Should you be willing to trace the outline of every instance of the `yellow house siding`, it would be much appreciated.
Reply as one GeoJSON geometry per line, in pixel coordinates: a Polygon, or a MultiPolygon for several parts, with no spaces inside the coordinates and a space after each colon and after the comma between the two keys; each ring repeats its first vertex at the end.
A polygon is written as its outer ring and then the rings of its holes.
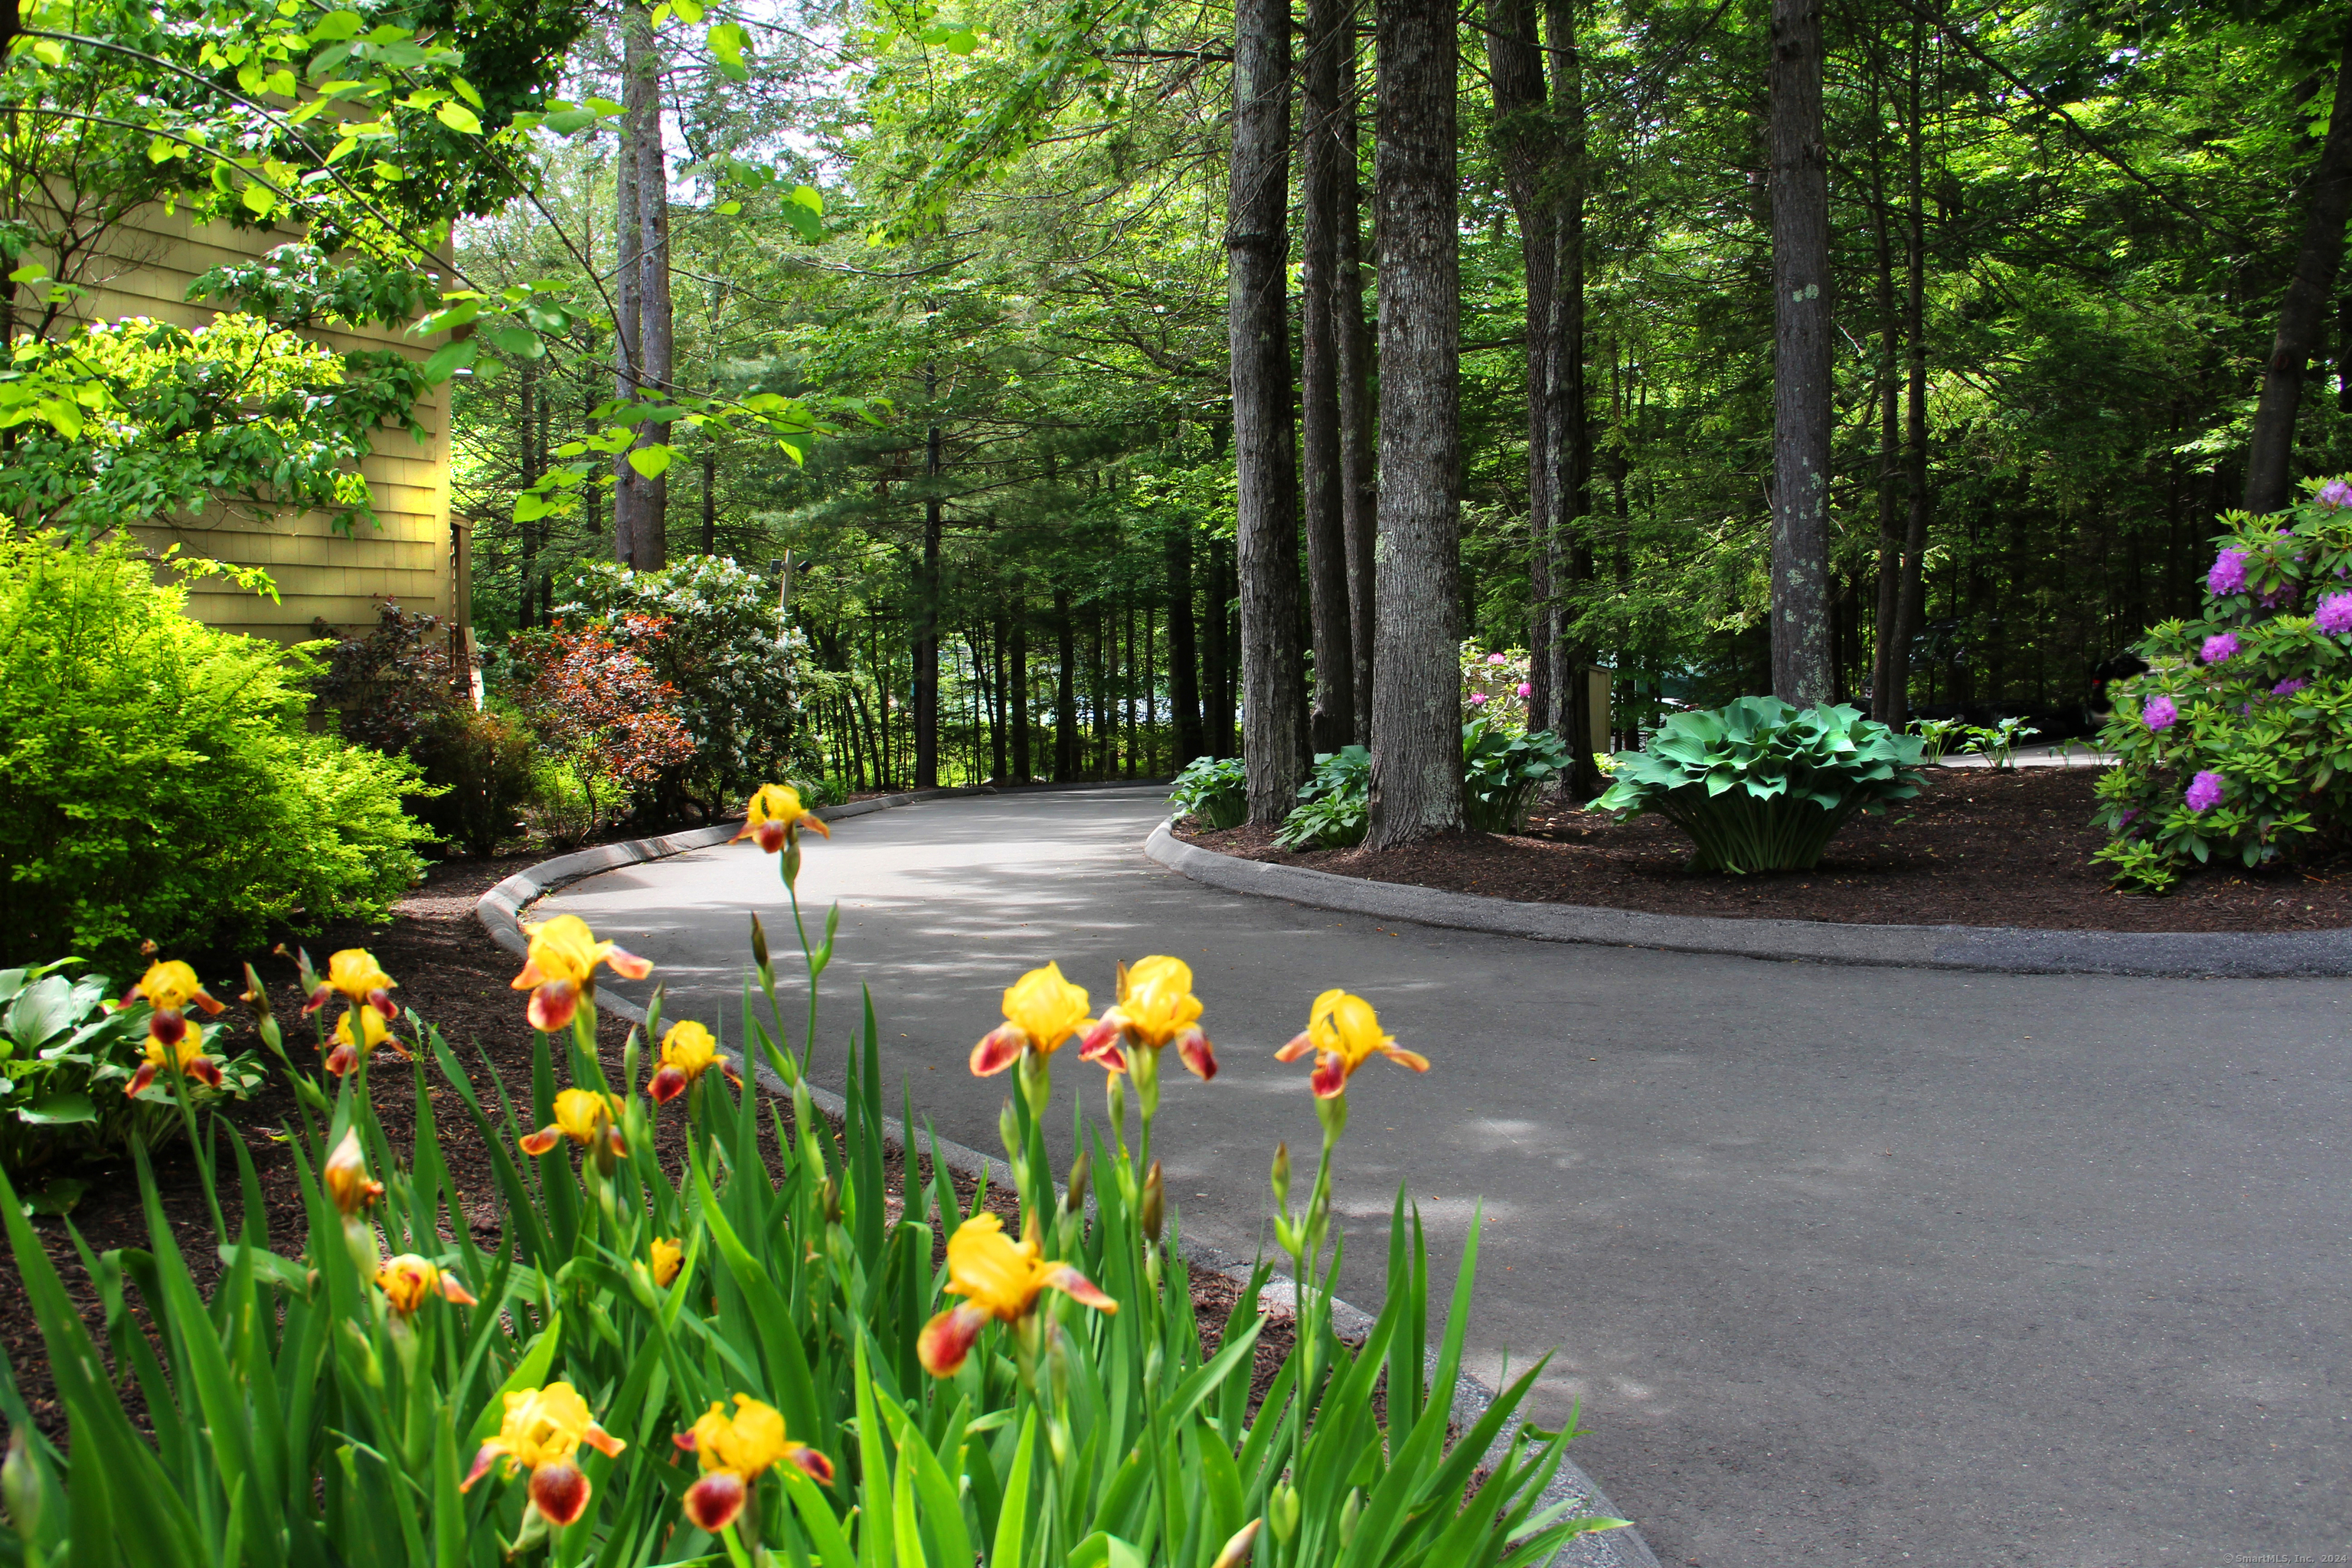
{"type": "MultiPolygon", "coordinates": [[[[429,435],[421,446],[408,431],[385,426],[374,435],[375,451],[362,463],[378,527],[361,522],[350,537],[334,533],[323,513],[266,515],[215,502],[200,512],[135,531],[153,549],[178,542],[183,552],[268,570],[280,593],[278,604],[213,581],[192,584],[189,611],[208,623],[290,642],[312,637],[317,621],[344,631],[372,626],[387,598],[462,626],[470,617],[455,586],[449,486],[448,388],[445,384],[418,403],[415,415],[429,435]]],[[[159,207],[146,208],[113,230],[75,281],[89,291],[74,308],[83,321],[145,317],[193,329],[219,312],[185,300],[192,280],[212,267],[258,257],[294,237],[285,232],[236,230],[222,225],[197,225],[159,207]]],[[[335,350],[394,348],[420,362],[436,346],[391,330],[320,330],[305,334],[335,350]]]]}

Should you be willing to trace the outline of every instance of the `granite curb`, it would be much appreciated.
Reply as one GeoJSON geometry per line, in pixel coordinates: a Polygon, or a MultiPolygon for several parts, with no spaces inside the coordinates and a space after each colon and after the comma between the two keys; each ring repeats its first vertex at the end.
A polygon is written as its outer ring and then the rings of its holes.
{"type": "Polygon", "coordinates": [[[2282,932],[2116,932],[1949,925],[1868,925],[1820,921],[1665,915],[1596,907],[1521,901],[1354,878],[1310,868],[1226,856],[1179,839],[1164,820],[1145,843],[1145,854],[1172,872],[1223,890],[1376,918],[1559,942],[1634,947],[1769,960],[2022,973],[2078,973],[2201,978],[2338,977],[2352,973],[2352,930],[2282,932]]]}
{"type": "MultiPolygon", "coordinates": [[[[601,846],[541,862],[501,881],[478,901],[477,917],[499,943],[520,956],[529,949],[519,918],[531,901],[588,876],[729,841],[736,826],[731,823],[665,836],[601,846]]],[[[1635,1526],[1574,1537],[1546,1568],[1662,1568],[1635,1526]]],[[[1010,1187],[1013,1177],[1007,1163],[926,1131],[911,1146],[969,1178],[1010,1187]]],[[[1623,1517],[1598,1485],[1570,1458],[1565,1458],[1535,1512],[1574,1500],[1580,1511],[1623,1517]]],[[[814,815],[829,821],[932,800],[1001,792],[993,785],[908,792],[821,809],[814,815]]],[[[1465,1373],[1458,1375],[1451,1406],[1454,1420],[1465,1429],[1475,1423],[1496,1398],[1496,1390],[1465,1373]]],[[[1247,1261],[1212,1247],[1180,1239],[1177,1248],[1189,1264],[1245,1283],[1252,1270],[1247,1261]]],[[[1333,1326],[1345,1336],[1359,1337],[1371,1329],[1373,1317],[1342,1300],[1330,1300],[1333,1326]]],[[[830,1118],[844,1119],[847,1108],[843,1097],[812,1084],[807,1086],[816,1109],[830,1118]]],[[[600,1008],[642,1025],[646,1019],[642,1007],[609,992],[599,999],[600,1008]]],[[[882,1125],[886,1144],[905,1151],[911,1145],[901,1120],[886,1116],[882,1125]]],[[[771,1094],[788,1096],[790,1088],[764,1063],[756,1065],[756,1081],[771,1094]]],[[[1275,1275],[1267,1296],[1297,1300],[1297,1285],[1287,1275],[1275,1275]]]]}

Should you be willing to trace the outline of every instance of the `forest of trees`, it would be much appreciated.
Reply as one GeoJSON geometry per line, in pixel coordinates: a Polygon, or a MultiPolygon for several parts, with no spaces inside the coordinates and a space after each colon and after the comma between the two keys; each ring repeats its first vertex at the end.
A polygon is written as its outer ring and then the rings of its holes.
{"type": "Polygon", "coordinates": [[[718,553],[782,572],[812,668],[803,711],[841,786],[1163,775],[1196,754],[1249,754],[1254,816],[1278,816],[1314,750],[1373,745],[1378,842],[1449,821],[1440,754],[1457,731],[1456,644],[1533,648],[1537,717],[1578,735],[1585,666],[1612,672],[1612,727],[1630,734],[1670,703],[1771,690],[1906,713],[2038,714],[2050,733],[2077,721],[2090,671],[2163,618],[2192,611],[2219,512],[2282,506],[2305,478],[2352,468],[2352,292],[2338,278],[2352,159],[2351,14],[2294,3],[1880,0],[1490,0],[1461,12],[1415,0],[1239,0],[1231,7],[804,5],[744,16],[743,80],[667,7],[593,14],[563,90],[626,110],[549,148],[537,197],[459,229],[460,263],[485,285],[569,279],[615,306],[513,356],[485,351],[459,395],[458,506],[474,520],[476,619],[485,633],[546,623],[577,563],[718,553]],[[516,502],[638,384],[804,400],[824,428],[805,439],[648,420],[636,440],[668,442],[650,476],[619,452],[562,510],[516,502]]]}

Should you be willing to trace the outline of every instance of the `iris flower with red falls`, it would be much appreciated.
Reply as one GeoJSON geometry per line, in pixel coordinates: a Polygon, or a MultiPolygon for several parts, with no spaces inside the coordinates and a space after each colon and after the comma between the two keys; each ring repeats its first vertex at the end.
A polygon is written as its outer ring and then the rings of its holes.
{"type": "Polygon", "coordinates": [[[179,1011],[160,1009],[151,1016],[143,1061],[124,1089],[126,1096],[136,1097],[152,1083],[159,1072],[168,1068],[180,1077],[192,1078],[216,1089],[223,1082],[219,1065],[203,1053],[204,1031],[201,1025],[191,1022],[179,1011]]]}
{"type": "Polygon", "coordinates": [[[984,1211],[963,1222],[948,1244],[949,1293],[965,1297],[965,1301],[935,1316],[919,1333],[917,1353],[922,1365],[936,1376],[951,1376],[961,1367],[982,1329],[992,1321],[1016,1323],[1030,1316],[1045,1289],[1058,1290],[1096,1310],[1116,1314],[1118,1305],[1067,1262],[1045,1260],[1034,1236],[1016,1244],[1003,1235],[1000,1217],[984,1211]]]}
{"type": "Polygon", "coordinates": [[[619,1096],[568,1088],[556,1095],[553,1109],[555,1121],[537,1131],[522,1135],[518,1142],[524,1152],[535,1156],[546,1154],[564,1137],[584,1146],[592,1144],[602,1131],[615,1154],[625,1154],[627,1146],[618,1125],[625,1108],[619,1096]]]}
{"type": "Polygon", "coordinates": [[[1309,1085],[1317,1098],[1330,1099],[1343,1095],[1351,1074],[1374,1054],[1383,1055],[1417,1072],[1425,1072],[1431,1064],[1425,1058],[1401,1047],[1381,1030],[1375,1010],[1366,1000],[1335,988],[1320,994],[1311,1006],[1308,1030],[1294,1037],[1276,1052],[1276,1059],[1287,1063],[1313,1048],[1318,1059],[1309,1085]]]}
{"type": "Polygon", "coordinates": [[[402,1317],[412,1317],[430,1297],[436,1294],[452,1302],[471,1305],[477,1300],[454,1276],[416,1254],[403,1254],[387,1258],[379,1269],[375,1280],[392,1310],[402,1317]]]}
{"type": "Polygon", "coordinates": [[[482,1445],[459,1490],[467,1490],[501,1458],[509,1476],[518,1468],[530,1470],[530,1502],[552,1526],[569,1526],[584,1513],[591,1493],[591,1485],[573,1459],[583,1442],[611,1458],[618,1455],[626,1445],[597,1426],[584,1401],[568,1382],[506,1393],[501,1431],[482,1445]]]}
{"type": "Polygon", "coordinates": [[[1026,973],[1003,994],[1003,1010],[1007,1022],[990,1033],[973,1047],[970,1066],[975,1076],[991,1076],[1013,1065],[1027,1051],[1048,1057],[1071,1037],[1082,1036],[1095,1025],[1087,1011],[1087,992],[1066,980],[1055,962],[1026,973]]]}
{"type": "Polygon", "coordinates": [[[183,1013],[192,1001],[208,1015],[218,1015],[224,1005],[205,992],[191,965],[180,961],[153,962],[143,976],[122,999],[125,1005],[134,1000],[145,1000],[158,1012],[183,1013]]]}
{"type": "Polygon", "coordinates": [[[327,1073],[340,1077],[362,1064],[377,1046],[387,1044],[404,1059],[411,1054],[392,1032],[383,1015],[372,1006],[351,1009],[339,1020],[331,1037],[333,1044],[323,1063],[327,1073]],[[355,1041],[351,1029],[353,1018],[360,1020],[360,1038],[355,1041]]]}
{"type": "Polygon", "coordinates": [[[329,1196],[347,1220],[357,1215],[385,1191],[382,1184],[372,1179],[367,1172],[362,1148],[355,1129],[348,1129],[322,1168],[322,1183],[329,1196]]]}
{"type": "Polygon", "coordinates": [[[1205,1081],[1214,1078],[1217,1067],[1212,1044],[1197,1024],[1204,1006],[1192,992],[1192,975],[1188,964],[1171,956],[1150,955],[1130,968],[1122,963],[1118,972],[1118,1000],[1086,1035],[1080,1059],[1099,1063],[1113,1072],[1127,1070],[1123,1047],[1158,1052],[1173,1043],[1188,1070],[1205,1081]]]}
{"type": "Polygon", "coordinates": [[[337,994],[343,995],[354,1008],[373,1009],[388,1022],[396,1018],[399,1011],[388,994],[397,984],[382,968],[370,952],[349,948],[331,954],[328,972],[308,996],[303,1010],[306,1016],[317,1011],[337,994]]]}
{"type": "Polygon", "coordinates": [[[735,1520],[760,1475],[779,1463],[789,1463],[822,1485],[831,1485],[835,1474],[831,1462],[814,1448],[789,1439],[782,1413],[745,1394],[735,1395],[736,1412],[730,1416],[721,1402],[714,1401],[691,1429],[673,1439],[681,1451],[695,1454],[704,1474],[686,1493],[683,1501],[687,1516],[702,1531],[715,1536],[735,1520]]]}
{"type": "Polygon", "coordinates": [[[776,854],[796,839],[803,826],[829,838],[829,827],[816,816],[803,807],[798,791],[790,785],[763,784],[748,802],[745,825],[730,843],[751,837],[765,853],[776,854]]]}
{"type": "Polygon", "coordinates": [[[665,1033],[660,1049],[658,1067],[648,1082],[647,1094],[657,1104],[665,1104],[687,1091],[705,1072],[722,1062],[717,1041],[707,1027],[696,1020],[681,1020],[665,1033]]]}
{"type": "Polygon", "coordinates": [[[547,921],[524,928],[530,941],[526,966],[511,983],[512,988],[533,992],[527,1010],[533,1028],[551,1034],[571,1024],[583,996],[593,996],[594,972],[601,963],[625,979],[643,979],[652,972],[652,963],[607,942],[599,942],[584,921],[573,915],[560,915],[547,921]]]}

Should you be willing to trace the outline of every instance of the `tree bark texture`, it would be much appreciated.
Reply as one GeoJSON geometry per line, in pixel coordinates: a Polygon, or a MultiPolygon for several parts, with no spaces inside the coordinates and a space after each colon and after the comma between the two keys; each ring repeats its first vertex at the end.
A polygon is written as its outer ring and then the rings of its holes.
{"type": "MultiPolygon", "coordinates": [[[[640,331],[642,313],[641,229],[638,216],[635,140],[637,122],[634,112],[624,111],[615,166],[615,238],[617,256],[615,277],[614,401],[625,404],[636,399],[641,375],[640,331]]],[[[613,532],[614,561],[625,566],[635,563],[637,521],[645,509],[644,482],[623,450],[614,458],[613,532]]],[[[650,47],[650,32],[638,27],[640,7],[632,6],[624,17],[624,96],[631,104],[641,75],[636,64],[637,54],[650,47]]]]}
{"type": "Polygon", "coordinates": [[[1014,781],[1024,784],[1032,780],[1032,710],[1027,617],[1024,597],[1016,591],[1009,609],[1009,689],[1012,766],[1014,781]]]}
{"type": "Polygon", "coordinates": [[[1826,148],[1822,131],[1822,0],[1772,0],[1769,100],[1775,331],[1770,636],[1773,693],[1800,707],[1828,700],[1832,683],[1827,575],[1828,513],[1832,433],[1832,310],[1826,148]]]}
{"type": "Polygon", "coordinates": [[[1354,4],[1348,5],[1346,43],[1337,55],[1338,94],[1343,111],[1339,123],[1339,210],[1333,308],[1337,345],[1342,481],[1341,502],[1350,616],[1353,688],[1354,743],[1370,746],[1372,701],[1375,609],[1377,504],[1371,341],[1364,315],[1360,224],[1362,195],[1359,160],[1354,4]]]}
{"type": "Polygon", "coordinates": [[[1585,348],[1585,117],[1575,0],[1549,0],[1546,7],[1547,47],[1557,140],[1551,184],[1553,277],[1548,293],[1545,395],[1548,518],[1544,532],[1550,603],[1549,637],[1543,652],[1550,692],[1545,723],[1563,739],[1570,760],[1567,783],[1572,793],[1587,797],[1603,787],[1591,745],[1589,650],[1573,633],[1573,589],[1591,575],[1591,551],[1580,532],[1591,509],[1591,458],[1585,348]]]}
{"type": "Polygon", "coordinates": [[[1055,782],[1075,782],[1081,769],[1081,740],[1078,730],[1076,683],[1076,628],[1067,591],[1057,587],[1053,597],[1057,643],[1057,679],[1055,710],[1055,782]]]}
{"type": "Polygon", "coordinates": [[[1528,710],[1535,728],[1550,727],[1554,685],[1550,652],[1558,637],[1549,548],[1551,466],[1546,452],[1550,421],[1547,395],[1558,221],[1549,184],[1556,184],[1560,171],[1549,166],[1558,139],[1547,102],[1545,64],[1535,0],[1486,0],[1486,48],[1495,110],[1494,141],[1519,235],[1527,293],[1525,393],[1528,405],[1528,509],[1529,584],[1528,642],[1531,654],[1531,688],[1528,710]]]}
{"type": "Polygon", "coordinates": [[[2347,215],[2352,212],[2352,25],[2348,25],[2342,44],[2327,136],[2305,192],[2305,221],[2296,266],[2281,308],[2278,327],[2265,369],[2249,446],[2243,505],[2257,514],[2280,510],[2294,500],[2292,465],[2300,395],[2309,362],[2321,346],[2330,297],[2344,254],[2347,215]]]}
{"type": "Polygon", "coordinates": [[[1196,641],[1193,527],[1188,520],[1169,528],[1166,539],[1170,682],[1176,766],[1180,769],[1206,750],[1202,726],[1196,641]]]}
{"type": "MultiPolygon", "coordinates": [[[[631,68],[626,112],[632,125],[639,269],[639,396],[667,401],[674,380],[674,315],[671,289],[667,172],[662,129],[661,68],[650,13],[634,5],[629,16],[631,68]]],[[[640,571],[656,570],[667,564],[667,473],[640,480],[640,507],[632,525],[632,563],[640,571]]],[[[633,446],[639,448],[666,442],[670,426],[650,422],[640,426],[633,446]]]]}
{"type": "Polygon", "coordinates": [[[1248,773],[1249,820],[1276,825],[1289,813],[1302,778],[1297,530],[1292,509],[1295,477],[1286,310],[1289,49],[1287,5],[1275,0],[1238,0],[1235,17],[1234,114],[1227,232],[1231,369],[1236,475],[1236,551],[1241,589],[1244,752],[1248,773]]]}
{"type": "Polygon", "coordinates": [[[1460,445],[1458,206],[1456,106],[1458,56],[1454,7],[1436,0],[1379,0],[1376,201],[1381,247],[1379,307],[1381,399],[1376,638],[1369,848],[1393,847],[1462,825],[1459,561],[1460,445]]]}
{"type": "Polygon", "coordinates": [[[1232,677],[1233,639],[1231,630],[1233,595],[1226,569],[1224,545],[1213,539],[1208,542],[1204,589],[1204,722],[1206,749],[1211,757],[1223,758],[1232,755],[1233,735],[1232,677]]]}
{"type": "Polygon", "coordinates": [[[1352,636],[1344,525],[1344,473],[1339,406],[1338,285],[1339,230],[1343,219],[1339,162],[1348,154],[1339,122],[1353,110],[1339,100],[1338,56],[1353,47],[1352,19],[1346,0],[1308,0],[1301,143],[1303,224],[1301,397],[1302,490],[1314,669],[1309,727],[1311,750],[1330,752],[1352,742],[1355,731],[1352,636]]]}
{"type": "Polygon", "coordinates": [[[1877,483],[1877,543],[1874,586],[1874,639],[1870,686],[1872,716],[1879,721],[1901,726],[1902,700],[1895,689],[1896,635],[1901,618],[1903,530],[1900,505],[1900,321],[1895,297],[1892,209],[1885,176],[1883,141],[1878,132],[1882,89],[1876,52],[1869,59],[1873,144],[1868,163],[1880,341],[1874,399],[1880,426],[1877,483]]]}
{"type": "Polygon", "coordinates": [[[1894,696],[1890,722],[1906,721],[1911,647],[1924,622],[1925,596],[1924,565],[1932,505],[1929,485],[1925,290],[1926,231],[1923,205],[1923,135],[1921,79],[1926,61],[1927,33],[1924,18],[1915,18],[1906,92],[1906,281],[1904,324],[1908,352],[1905,447],[1906,511],[1898,615],[1890,641],[1887,676],[1894,696]]]}
{"type": "MultiPolygon", "coordinates": [[[[918,597],[912,650],[914,665],[913,715],[916,748],[916,788],[938,788],[940,701],[940,612],[942,595],[940,577],[943,540],[943,511],[937,487],[942,469],[942,428],[934,423],[927,428],[925,470],[929,493],[926,496],[921,562],[915,585],[918,597]]],[[[936,395],[936,367],[926,366],[926,395],[936,395]]]]}

